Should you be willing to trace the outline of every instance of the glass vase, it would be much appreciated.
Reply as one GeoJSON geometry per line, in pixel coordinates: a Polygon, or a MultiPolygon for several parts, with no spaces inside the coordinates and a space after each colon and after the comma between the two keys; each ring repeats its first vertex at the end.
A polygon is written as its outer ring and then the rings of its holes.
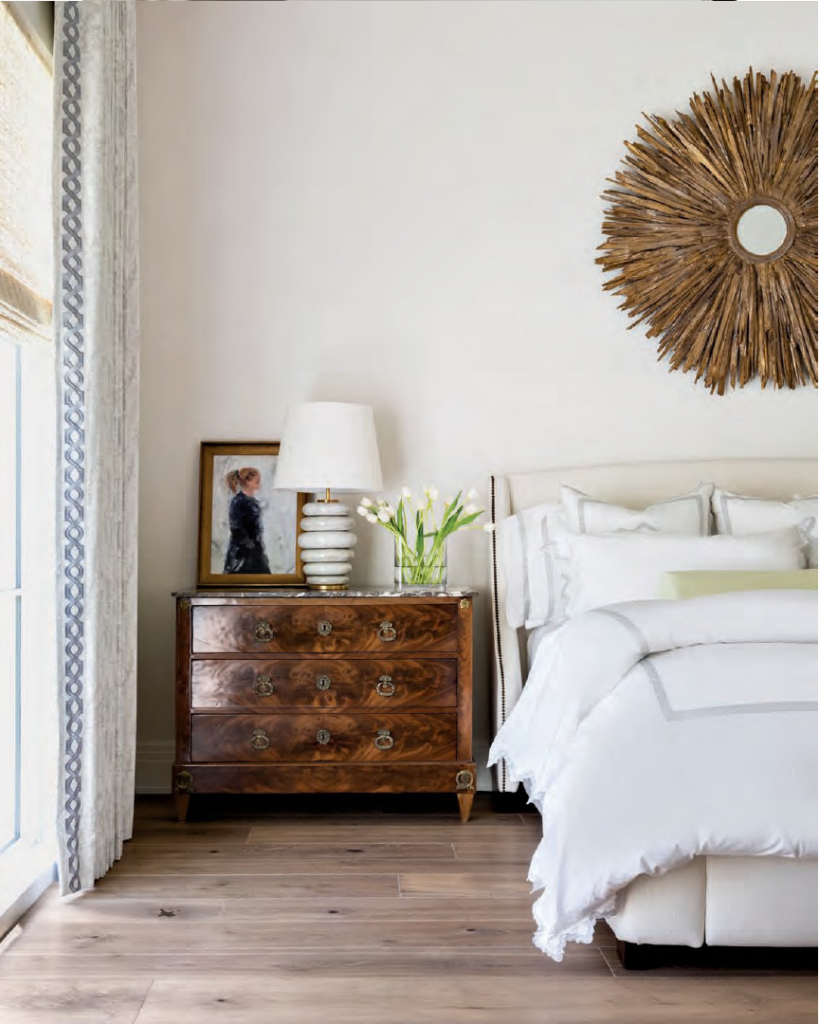
{"type": "Polygon", "coordinates": [[[394,585],[396,589],[419,591],[423,590],[442,591],[446,589],[447,581],[447,540],[439,541],[436,534],[424,538],[420,552],[416,542],[395,541],[394,585]]]}

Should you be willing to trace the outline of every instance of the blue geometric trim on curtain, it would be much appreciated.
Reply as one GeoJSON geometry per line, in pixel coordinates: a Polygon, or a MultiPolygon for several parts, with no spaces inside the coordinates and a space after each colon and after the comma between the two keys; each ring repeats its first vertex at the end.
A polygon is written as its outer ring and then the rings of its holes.
{"type": "Polygon", "coordinates": [[[61,273],[59,290],[58,351],[62,413],[61,434],[61,500],[63,516],[63,556],[62,581],[65,617],[63,657],[65,713],[65,818],[68,890],[76,893],[80,888],[79,836],[82,794],[85,589],[85,411],[83,279],[82,159],[81,138],[82,101],[79,3],[75,0],[63,4],[63,48],[58,58],[62,63],[60,186],[61,227],[60,234],[61,273]]]}

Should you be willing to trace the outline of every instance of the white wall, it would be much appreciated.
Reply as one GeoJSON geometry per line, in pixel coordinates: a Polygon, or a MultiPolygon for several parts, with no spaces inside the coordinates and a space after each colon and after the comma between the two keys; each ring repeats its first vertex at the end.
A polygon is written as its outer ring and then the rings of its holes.
{"type": "MultiPolygon", "coordinates": [[[[801,2],[733,4],[648,0],[585,2],[354,0],[138,5],[143,321],[140,590],[140,785],[165,787],[173,730],[173,589],[193,583],[195,571],[198,442],[202,439],[278,439],[287,403],[307,399],[365,401],[375,407],[386,487],[433,482],[444,488],[485,484],[488,472],[584,463],[717,456],[815,455],[817,392],[763,393],[755,385],[720,399],[655,360],[655,346],[617,310],[594,263],[603,207],[599,197],[643,111],[671,115],[716,76],[742,75],[749,66],[811,75],[816,59],[817,5],[801,2]]],[[[486,589],[486,536],[472,532],[451,542],[451,578],[486,589]]],[[[355,581],[388,582],[392,567],[387,537],[361,529],[355,581]]],[[[476,736],[488,736],[488,601],[477,606],[476,736]]]]}

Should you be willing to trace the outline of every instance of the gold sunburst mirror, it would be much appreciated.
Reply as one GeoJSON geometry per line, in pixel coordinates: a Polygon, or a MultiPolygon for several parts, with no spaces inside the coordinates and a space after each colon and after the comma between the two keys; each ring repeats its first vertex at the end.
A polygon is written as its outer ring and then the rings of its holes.
{"type": "Polygon", "coordinates": [[[658,337],[659,358],[668,357],[671,370],[695,371],[709,389],[723,395],[727,384],[741,387],[754,378],[781,388],[817,383],[817,74],[807,85],[793,72],[765,75],[749,70],[742,80],[735,78],[731,87],[712,78],[713,90],[689,99],[690,114],[680,113],[672,120],[645,115],[651,129],[637,126],[637,142],[626,142],[627,155],[602,197],[607,201],[598,265],[615,274],[603,287],[624,299],[620,306],[634,319],[629,328],[646,322],[648,338],[658,337]]]}

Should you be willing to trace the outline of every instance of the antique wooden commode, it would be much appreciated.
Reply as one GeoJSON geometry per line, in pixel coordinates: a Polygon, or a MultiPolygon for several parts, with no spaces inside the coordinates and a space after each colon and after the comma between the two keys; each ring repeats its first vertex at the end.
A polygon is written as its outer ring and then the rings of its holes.
{"type": "Polygon", "coordinates": [[[335,592],[288,590],[193,590],[177,594],[176,761],[172,772],[179,819],[184,822],[192,793],[369,793],[452,792],[457,795],[462,821],[468,820],[475,792],[475,766],[472,753],[472,590],[403,593],[381,589],[361,589],[335,592]]]}

